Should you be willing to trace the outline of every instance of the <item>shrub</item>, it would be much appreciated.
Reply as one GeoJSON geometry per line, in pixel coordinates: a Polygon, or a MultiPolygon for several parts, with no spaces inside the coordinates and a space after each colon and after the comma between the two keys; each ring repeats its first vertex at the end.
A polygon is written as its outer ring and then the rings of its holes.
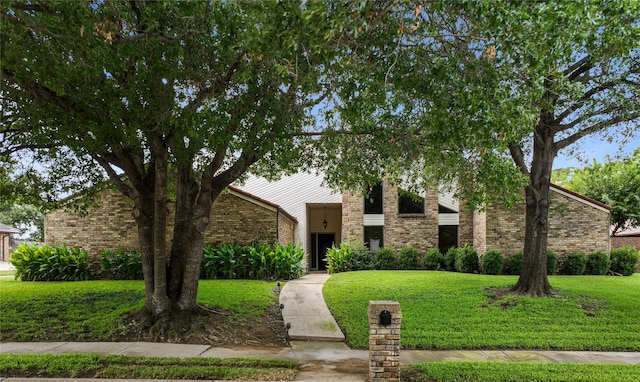
{"type": "Polygon", "coordinates": [[[478,255],[476,251],[473,247],[469,246],[465,246],[458,249],[456,254],[455,267],[459,272],[468,273],[472,273],[478,271],[479,262],[478,255]]]}
{"type": "Polygon", "coordinates": [[[404,247],[399,251],[398,256],[398,269],[413,270],[417,269],[418,265],[418,253],[416,249],[412,247],[404,247]]]}
{"type": "Polygon", "coordinates": [[[425,254],[423,258],[423,265],[426,269],[431,270],[438,270],[444,268],[444,257],[438,249],[429,249],[425,254]]]}
{"type": "Polygon", "coordinates": [[[11,264],[16,268],[15,278],[25,281],[76,281],[87,280],[91,278],[87,252],[78,248],[68,248],[64,245],[59,245],[54,247],[46,246],[39,247],[22,244],[11,254],[10,260],[11,264]]]}
{"type": "Polygon", "coordinates": [[[205,279],[291,279],[299,277],[305,270],[302,264],[305,254],[301,247],[291,244],[286,245],[276,244],[272,246],[261,243],[254,243],[244,246],[237,244],[227,244],[206,246],[203,250],[200,277],[205,279]]]}
{"type": "Polygon", "coordinates": [[[127,250],[120,248],[118,249],[105,249],[100,252],[101,261],[100,262],[101,267],[100,276],[105,279],[122,280],[142,280],[143,278],[142,262],[140,252],[137,250],[127,250]]]}
{"type": "Polygon", "coordinates": [[[483,273],[491,275],[496,275],[500,274],[502,269],[504,260],[502,255],[500,251],[496,250],[492,250],[485,252],[482,256],[482,269],[483,273]]]}
{"type": "Polygon", "coordinates": [[[327,252],[326,260],[327,268],[328,273],[332,274],[333,273],[345,272],[351,270],[349,268],[352,252],[350,247],[347,242],[343,242],[339,247],[332,246],[327,252]]]}
{"type": "Polygon", "coordinates": [[[587,274],[596,275],[604,275],[608,273],[611,263],[611,262],[607,253],[601,251],[597,251],[592,253],[587,256],[586,266],[586,270],[587,274]]]}
{"type": "Polygon", "coordinates": [[[443,261],[445,270],[450,271],[454,271],[456,270],[455,265],[457,253],[457,248],[453,247],[449,248],[444,257],[443,261]]]}
{"type": "Polygon", "coordinates": [[[568,275],[581,275],[584,273],[586,266],[586,259],[585,255],[581,252],[571,252],[567,257],[564,263],[563,272],[568,275]]]}
{"type": "Polygon", "coordinates": [[[363,270],[369,270],[374,268],[374,258],[370,251],[365,245],[363,241],[351,241],[350,246],[352,253],[350,258],[350,262],[349,268],[354,271],[363,270]]]}
{"type": "Polygon", "coordinates": [[[547,275],[555,275],[557,270],[557,267],[558,257],[555,253],[550,250],[547,250],[547,275]]]}
{"type": "Polygon", "coordinates": [[[389,248],[380,248],[375,254],[375,268],[381,270],[386,270],[395,269],[395,256],[394,251],[389,248]]]}
{"type": "Polygon", "coordinates": [[[611,270],[615,272],[619,273],[625,276],[629,276],[636,272],[639,255],[638,251],[634,248],[629,246],[623,246],[625,247],[618,248],[611,250],[611,270]]]}
{"type": "Polygon", "coordinates": [[[523,251],[519,251],[511,256],[509,260],[509,273],[512,275],[520,275],[522,269],[523,257],[523,251]]]}

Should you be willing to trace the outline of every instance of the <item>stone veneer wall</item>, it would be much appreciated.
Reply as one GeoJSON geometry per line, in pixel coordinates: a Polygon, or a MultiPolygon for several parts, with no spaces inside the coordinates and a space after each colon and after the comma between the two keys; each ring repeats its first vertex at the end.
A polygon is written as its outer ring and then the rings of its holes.
{"type": "Polygon", "coordinates": [[[364,206],[364,197],[360,195],[356,195],[348,193],[342,193],[342,232],[341,234],[343,241],[360,240],[364,240],[363,216],[364,206]]]}
{"type": "MultiPolygon", "coordinates": [[[[425,195],[425,214],[398,214],[397,187],[384,183],[383,189],[384,235],[384,247],[390,248],[396,251],[406,246],[414,246],[421,254],[429,249],[438,247],[438,194],[430,189],[425,195]]],[[[342,197],[342,237],[346,240],[364,240],[363,218],[364,214],[364,196],[345,193],[342,197]]]]}
{"type": "Polygon", "coordinates": [[[474,212],[467,209],[465,204],[463,201],[459,201],[459,213],[458,242],[459,246],[470,245],[474,245],[474,212]]]}
{"type": "Polygon", "coordinates": [[[297,223],[292,219],[288,216],[280,212],[278,215],[278,236],[277,240],[280,244],[287,245],[285,244],[295,243],[295,228],[297,223]]]}
{"type": "MultiPolygon", "coordinates": [[[[63,209],[49,213],[45,218],[45,242],[49,245],[62,244],[86,249],[91,255],[107,248],[138,248],[137,228],[131,213],[132,204],[123,196],[113,191],[104,191],[99,207],[94,210],[89,210],[87,216],[82,217],[63,209]]],[[[212,207],[210,223],[205,235],[205,244],[216,244],[234,242],[245,244],[255,241],[273,243],[279,239],[284,245],[292,240],[296,222],[283,214],[263,207],[229,193],[223,193],[217,198],[212,207]],[[277,237],[279,229],[281,238],[277,237]],[[277,215],[281,216],[277,222],[277,215]]],[[[173,222],[173,205],[169,203],[169,210],[167,235],[170,241],[173,222]]]]}
{"type": "Polygon", "coordinates": [[[409,246],[416,248],[421,255],[430,248],[438,248],[438,194],[433,190],[428,190],[425,194],[425,214],[398,214],[398,190],[396,186],[392,186],[385,183],[383,186],[383,209],[385,218],[384,233],[384,246],[397,251],[404,247],[409,246]]]}
{"type": "MultiPolygon", "coordinates": [[[[575,251],[590,253],[597,251],[609,252],[609,213],[558,193],[552,189],[550,193],[548,248],[561,257],[565,256],[569,253],[575,251]]],[[[523,249],[525,230],[525,205],[521,203],[508,210],[501,205],[493,205],[488,208],[486,214],[486,250],[497,249],[509,256],[523,249]]]]}
{"type": "Polygon", "coordinates": [[[480,254],[482,254],[487,251],[487,215],[486,211],[474,211],[473,216],[473,245],[480,254]]]}

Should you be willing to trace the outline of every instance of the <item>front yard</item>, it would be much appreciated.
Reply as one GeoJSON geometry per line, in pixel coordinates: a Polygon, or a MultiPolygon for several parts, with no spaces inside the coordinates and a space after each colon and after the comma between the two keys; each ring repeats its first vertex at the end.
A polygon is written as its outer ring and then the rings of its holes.
{"type": "Polygon", "coordinates": [[[368,349],[367,309],[369,300],[394,300],[400,303],[403,316],[401,338],[402,349],[538,349],[620,351],[640,351],[640,274],[627,277],[597,276],[550,276],[550,281],[558,296],[537,299],[501,294],[501,289],[514,284],[517,276],[493,276],[431,271],[361,271],[334,274],[324,286],[325,300],[346,336],[350,347],[368,349]]]}

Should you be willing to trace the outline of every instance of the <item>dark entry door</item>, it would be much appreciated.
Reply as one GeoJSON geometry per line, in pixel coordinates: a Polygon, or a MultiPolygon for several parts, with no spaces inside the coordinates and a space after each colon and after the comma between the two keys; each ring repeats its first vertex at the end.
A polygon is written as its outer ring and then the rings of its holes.
{"type": "Polygon", "coordinates": [[[329,234],[312,234],[311,241],[312,246],[311,263],[311,268],[319,270],[326,270],[326,263],[325,259],[327,250],[335,243],[335,233],[329,234]]]}

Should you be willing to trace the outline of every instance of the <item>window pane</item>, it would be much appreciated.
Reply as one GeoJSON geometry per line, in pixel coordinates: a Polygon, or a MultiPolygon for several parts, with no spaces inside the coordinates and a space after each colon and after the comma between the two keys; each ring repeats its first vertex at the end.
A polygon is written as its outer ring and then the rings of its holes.
{"type": "Polygon", "coordinates": [[[425,205],[425,200],[422,196],[415,194],[410,193],[401,189],[398,189],[399,213],[402,214],[423,214],[425,210],[424,203],[425,205]]]}
{"type": "Polygon", "coordinates": [[[373,253],[377,252],[379,248],[383,248],[383,226],[364,226],[364,240],[365,244],[369,249],[373,253]]]}
{"type": "Polygon", "coordinates": [[[380,183],[374,186],[369,187],[369,192],[365,199],[365,203],[364,214],[383,214],[383,199],[382,184],[380,183]]]}
{"type": "Polygon", "coordinates": [[[454,247],[458,247],[458,226],[439,226],[439,249],[442,254],[445,254],[450,248],[454,247]]]}

